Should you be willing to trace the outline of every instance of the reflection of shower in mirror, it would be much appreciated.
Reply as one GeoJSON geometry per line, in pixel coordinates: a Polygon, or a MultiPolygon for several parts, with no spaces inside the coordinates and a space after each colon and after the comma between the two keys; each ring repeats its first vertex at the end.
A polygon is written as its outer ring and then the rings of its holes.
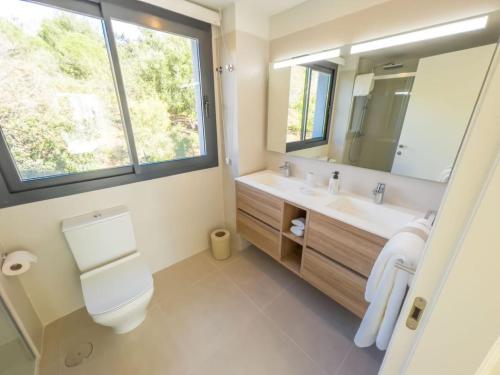
{"type": "Polygon", "coordinates": [[[415,72],[405,72],[393,74],[384,74],[387,71],[404,69],[404,63],[388,62],[372,66],[372,73],[357,75],[354,83],[352,111],[350,129],[350,141],[348,145],[347,158],[350,164],[368,168],[375,168],[387,171],[391,169],[409,98],[415,72]],[[370,90],[363,91],[360,86],[366,83],[366,76],[370,76],[372,80],[370,90]],[[369,131],[365,135],[365,129],[368,125],[369,131]],[[375,103],[375,108],[370,108],[371,103],[375,103]],[[359,95],[360,91],[368,95],[359,95]],[[379,67],[381,72],[377,74],[379,67]]]}

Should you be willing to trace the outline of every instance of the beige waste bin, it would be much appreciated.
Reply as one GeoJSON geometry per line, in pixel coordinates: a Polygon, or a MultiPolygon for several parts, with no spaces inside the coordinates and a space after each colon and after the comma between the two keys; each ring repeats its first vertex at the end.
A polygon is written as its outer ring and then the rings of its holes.
{"type": "Polygon", "coordinates": [[[225,229],[217,229],[211,233],[211,244],[212,244],[211,248],[213,257],[218,260],[222,260],[226,259],[231,255],[230,248],[230,232],[225,229]]]}

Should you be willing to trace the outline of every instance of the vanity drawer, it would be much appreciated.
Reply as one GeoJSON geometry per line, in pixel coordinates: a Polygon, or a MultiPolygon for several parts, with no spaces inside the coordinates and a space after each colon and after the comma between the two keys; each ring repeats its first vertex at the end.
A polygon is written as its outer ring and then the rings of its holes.
{"type": "Polygon", "coordinates": [[[368,277],[374,263],[377,257],[387,240],[349,225],[312,211],[310,215],[307,240],[307,246],[327,256],[364,276],[368,277]]]}
{"type": "Polygon", "coordinates": [[[281,225],[281,218],[282,214],[283,200],[266,193],[253,188],[239,182],[236,183],[237,208],[264,222],[274,228],[279,229],[281,225]]]}
{"type": "Polygon", "coordinates": [[[237,212],[237,229],[240,234],[250,242],[274,258],[279,260],[279,250],[280,232],[277,230],[263,223],[249,215],[238,209],[237,212]]]}
{"type": "Polygon", "coordinates": [[[345,307],[359,317],[363,317],[367,308],[367,304],[364,299],[364,293],[366,285],[366,279],[322,255],[310,249],[306,248],[303,253],[301,275],[304,279],[322,291],[327,295],[345,307]]]}

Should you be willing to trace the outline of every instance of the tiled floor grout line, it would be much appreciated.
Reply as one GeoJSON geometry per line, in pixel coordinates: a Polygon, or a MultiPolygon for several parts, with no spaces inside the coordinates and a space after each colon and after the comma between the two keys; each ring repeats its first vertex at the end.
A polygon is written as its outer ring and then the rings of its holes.
{"type": "MultiPolygon", "coordinates": [[[[315,366],[322,372],[326,375],[328,372],[321,367],[308,353],[304,351],[304,349],[279,326],[276,323],[266,312],[263,307],[258,306],[254,300],[232,279],[230,275],[224,274],[235,286],[239,290],[245,295],[247,299],[249,299],[254,306],[258,309],[269,322],[280,332],[295,346],[308,358],[311,362],[315,366]]],[[[281,295],[285,292],[284,288],[272,301],[265,305],[267,307],[272,303],[281,295]]]]}
{"type": "Polygon", "coordinates": [[[347,360],[347,359],[351,353],[354,349],[354,344],[351,344],[351,346],[349,350],[347,352],[345,356],[342,361],[341,361],[339,366],[337,370],[334,375],[339,375],[344,365],[347,360]]]}
{"type": "Polygon", "coordinates": [[[315,366],[323,373],[325,374],[325,375],[329,373],[319,365],[299,344],[285,331],[279,326],[277,324],[266,312],[264,312],[264,316],[270,321],[272,325],[288,339],[293,344],[308,358],[309,358],[314,365],[315,366]]]}

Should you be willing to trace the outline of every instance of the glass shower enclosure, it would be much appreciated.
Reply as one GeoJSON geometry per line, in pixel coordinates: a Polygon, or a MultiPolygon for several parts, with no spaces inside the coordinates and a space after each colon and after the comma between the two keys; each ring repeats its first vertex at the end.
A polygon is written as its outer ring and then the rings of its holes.
{"type": "Polygon", "coordinates": [[[399,74],[383,76],[375,76],[373,91],[367,96],[354,97],[350,128],[350,132],[347,138],[347,145],[344,158],[346,163],[362,167],[390,172],[394,158],[409,100],[414,79],[414,73],[399,74]]]}
{"type": "Polygon", "coordinates": [[[16,325],[5,304],[0,297],[0,375],[33,375],[35,372],[35,356],[25,341],[21,333],[16,325]]]}

